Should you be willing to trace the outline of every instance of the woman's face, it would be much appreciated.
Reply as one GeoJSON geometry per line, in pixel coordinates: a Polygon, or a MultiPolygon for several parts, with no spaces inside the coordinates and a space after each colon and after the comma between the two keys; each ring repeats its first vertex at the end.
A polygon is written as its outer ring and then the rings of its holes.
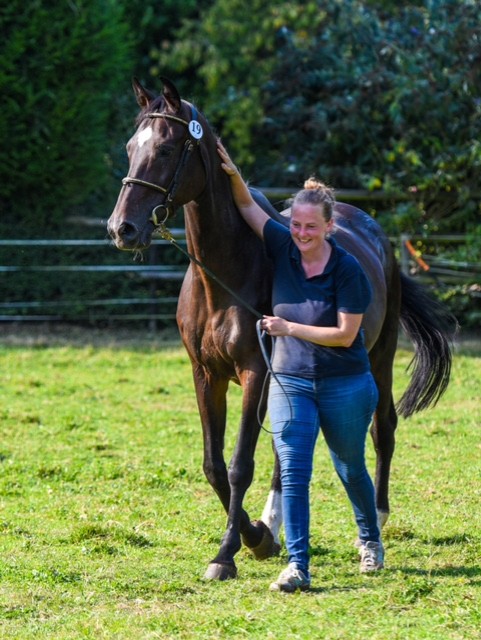
{"type": "Polygon", "coordinates": [[[323,213],[323,207],[319,205],[303,204],[298,204],[291,210],[290,229],[291,235],[294,242],[302,254],[316,253],[319,250],[323,250],[325,237],[332,229],[333,224],[332,220],[328,222],[325,219],[323,213]]]}

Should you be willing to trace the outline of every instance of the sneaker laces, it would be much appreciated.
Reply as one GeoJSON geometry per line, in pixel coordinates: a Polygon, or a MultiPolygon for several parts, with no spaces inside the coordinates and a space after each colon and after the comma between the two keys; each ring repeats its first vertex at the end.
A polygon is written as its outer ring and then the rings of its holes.
{"type": "Polygon", "coordinates": [[[381,543],[372,542],[368,542],[363,544],[361,548],[361,560],[362,566],[366,569],[376,569],[383,564],[383,558],[382,547],[381,543]]]}

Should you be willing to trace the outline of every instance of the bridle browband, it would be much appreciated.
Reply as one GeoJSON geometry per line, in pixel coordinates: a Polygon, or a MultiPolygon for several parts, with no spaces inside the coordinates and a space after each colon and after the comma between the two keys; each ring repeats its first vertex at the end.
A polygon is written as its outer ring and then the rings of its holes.
{"type": "Polygon", "coordinates": [[[202,134],[202,128],[197,119],[197,109],[191,104],[191,120],[189,121],[174,115],[163,112],[152,112],[145,114],[144,118],[162,118],[180,123],[186,127],[189,133],[189,137],[186,140],[178,163],[171,181],[167,188],[138,178],[127,176],[122,179],[122,184],[125,186],[132,184],[150,188],[165,194],[164,202],[154,207],[149,219],[155,227],[160,227],[165,223],[171,214],[172,204],[179,186],[181,176],[188,161],[189,156],[195,147],[199,145],[202,134]],[[159,212],[164,211],[163,219],[159,220],[159,212]]]}

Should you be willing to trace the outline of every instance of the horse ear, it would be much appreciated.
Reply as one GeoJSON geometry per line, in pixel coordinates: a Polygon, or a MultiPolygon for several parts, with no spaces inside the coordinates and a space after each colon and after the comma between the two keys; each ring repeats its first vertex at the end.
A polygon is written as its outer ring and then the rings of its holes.
{"type": "Polygon", "coordinates": [[[180,110],[181,104],[181,100],[179,92],[175,86],[172,81],[165,77],[161,77],[161,82],[162,80],[164,86],[163,91],[163,96],[170,108],[176,113],[180,110]]]}
{"type": "Polygon", "coordinates": [[[152,92],[144,88],[136,77],[132,77],[132,85],[137,101],[139,105],[142,109],[146,107],[155,99],[156,95],[152,92]]]}

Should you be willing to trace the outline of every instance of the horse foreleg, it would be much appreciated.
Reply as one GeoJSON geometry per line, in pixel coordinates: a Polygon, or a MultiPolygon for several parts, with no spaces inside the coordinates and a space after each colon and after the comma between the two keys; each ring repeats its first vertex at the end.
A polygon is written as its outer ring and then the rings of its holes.
{"type": "Polygon", "coordinates": [[[230,579],[237,577],[237,570],[234,559],[235,555],[241,548],[241,531],[256,527],[250,523],[248,515],[242,508],[242,504],[245,493],[252,480],[253,474],[253,456],[246,455],[243,451],[242,437],[240,436],[227,474],[229,489],[229,503],[226,510],[228,515],[227,527],[218,552],[215,558],[210,562],[204,578],[222,580],[230,579]]]}
{"type": "MultiPolygon", "coordinates": [[[[248,518],[241,517],[241,537],[242,541],[259,561],[279,554],[280,550],[279,532],[282,521],[281,490],[280,486],[280,464],[273,446],[275,461],[270,492],[260,520],[250,521],[245,510],[243,514],[248,518]]],[[[245,397],[244,413],[246,417],[246,424],[249,425],[253,419],[257,425],[252,446],[252,465],[259,431],[259,420],[263,420],[266,410],[265,400],[259,407],[259,397],[252,395],[252,390],[260,387],[250,384],[251,395],[245,397]],[[252,415],[252,407],[256,407],[256,416],[252,415]]],[[[248,487],[252,481],[252,477],[248,482],[248,487]]]]}
{"type": "MultiPolygon", "coordinates": [[[[194,366],[193,373],[196,393],[203,434],[203,469],[205,476],[219,498],[226,512],[230,512],[231,494],[228,473],[224,457],[224,444],[227,410],[226,397],[228,386],[228,379],[212,376],[201,366],[194,366]]],[[[237,570],[234,561],[234,554],[238,549],[229,553],[219,554],[211,561],[204,577],[208,579],[216,579],[223,580],[236,577],[237,570]]],[[[240,540],[238,545],[240,549],[240,540]]]]}
{"type": "Polygon", "coordinates": [[[262,383],[261,375],[248,370],[240,378],[244,390],[241,422],[237,440],[228,471],[228,478],[230,490],[230,496],[227,527],[218,554],[210,564],[205,577],[216,579],[224,579],[235,577],[236,571],[234,557],[239,550],[243,541],[259,559],[273,556],[277,551],[273,537],[268,527],[260,520],[252,522],[242,505],[247,490],[252,482],[254,471],[254,454],[260,428],[257,418],[257,411],[262,383]]]}

